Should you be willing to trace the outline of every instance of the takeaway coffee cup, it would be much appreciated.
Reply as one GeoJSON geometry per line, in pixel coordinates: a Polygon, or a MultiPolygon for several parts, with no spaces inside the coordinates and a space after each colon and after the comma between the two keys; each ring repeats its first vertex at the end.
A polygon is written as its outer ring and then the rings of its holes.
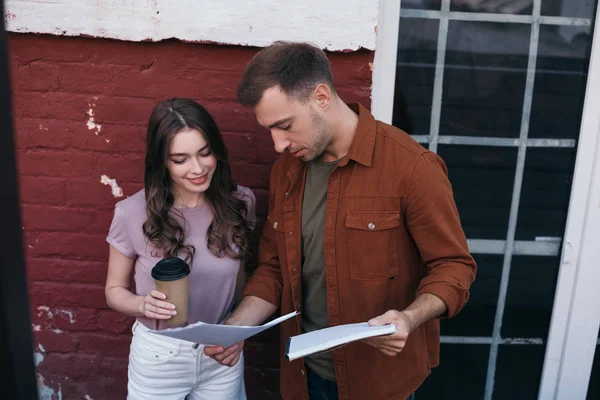
{"type": "Polygon", "coordinates": [[[188,318],[188,276],[190,272],[190,266],[180,258],[174,257],[162,259],[152,269],[151,274],[155,281],[155,288],[166,295],[165,301],[175,304],[177,314],[173,316],[165,322],[168,327],[177,327],[186,325],[188,318]]]}

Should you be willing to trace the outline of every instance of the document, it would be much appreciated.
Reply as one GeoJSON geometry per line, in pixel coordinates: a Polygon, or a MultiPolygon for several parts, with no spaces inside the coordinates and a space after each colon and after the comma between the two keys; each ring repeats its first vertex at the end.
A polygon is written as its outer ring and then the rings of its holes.
{"type": "Polygon", "coordinates": [[[286,346],[286,356],[289,361],[312,354],[326,351],[351,342],[371,337],[393,334],[396,330],[394,325],[369,326],[367,322],[361,323],[348,324],[331,327],[295,336],[288,339],[286,346]]]}
{"type": "Polygon", "coordinates": [[[297,312],[293,312],[259,326],[241,326],[210,324],[200,322],[184,327],[149,331],[155,334],[179,339],[195,343],[206,345],[214,345],[228,347],[270,328],[298,314],[297,312]]]}

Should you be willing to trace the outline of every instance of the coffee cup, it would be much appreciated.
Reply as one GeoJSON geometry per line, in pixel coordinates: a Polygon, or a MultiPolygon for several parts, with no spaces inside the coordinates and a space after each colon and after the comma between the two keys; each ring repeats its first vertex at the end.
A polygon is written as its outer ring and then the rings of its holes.
{"type": "Polygon", "coordinates": [[[174,304],[177,314],[165,321],[166,327],[175,327],[186,326],[188,319],[188,278],[190,271],[189,265],[182,259],[175,257],[171,257],[160,260],[152,269],[151,274],[155,281],[156,289],[166,295],[165,301],[174,304]]]}

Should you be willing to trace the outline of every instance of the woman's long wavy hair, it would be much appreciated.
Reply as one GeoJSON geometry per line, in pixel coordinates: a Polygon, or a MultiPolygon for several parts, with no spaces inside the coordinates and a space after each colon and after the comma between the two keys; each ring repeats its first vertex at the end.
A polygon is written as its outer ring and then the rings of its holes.
{"type": "Polygon", "coordinates": [[[144,181],[147,215],[147,219],[143,225],[143,231],[145,236],[162,257],[174,257],[183,252],[183,258],[191,264],[195,251],[194,247],[186,243],[186,233],[185,226],[181,226],[172,214],[177,213],[183,217],[180,211],[173,207],[174,197],[171,191],[171,177],[167,168],[170,147],[173,137],[184,128],[197,129],[204,135],[210,150],[218,161],[209,187],[204,194],[205,200],[212,208],[215,214],[207,232],[207,247],[217,257],[228,256],[237,259],[243,259],[248,253],[251,231],[250,222],[246,221],[247,203],[236,195],[237,186],[232,179],[227,150],[219,129],[211,115],[199,104],[189,99],[175,98],[160,103],[154,108],[148,123],[144,181]]]}

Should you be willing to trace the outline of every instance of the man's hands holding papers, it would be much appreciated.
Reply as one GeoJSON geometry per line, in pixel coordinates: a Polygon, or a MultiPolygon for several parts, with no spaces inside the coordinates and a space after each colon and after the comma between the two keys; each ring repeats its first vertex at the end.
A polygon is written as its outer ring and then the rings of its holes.
{"type": "Polygon", "coordinates": [[[390,335],[380,336],[364,339],[363,342],[376,348],[384,354],[388,356],[395,356],[403,350],[408,336],[413,329],[411,321],[409,317],[405,313],[394,310],[390,310],[382,315],[368,321],[370,326],[377,326],[389,324],[393,324],[396,328],[396,332],[390,335]]]}
{"type": "Polygon", "coordinates": [[[403,350],[409,334],[420,325],[432,319],[439,317],[447,312],[447,306],[438,296],[428,293],[424,293],[419,295],[411,305],[403,311],[391,310],[375,318],[371,319],[368,323],[372,326],[391,324],[395,325],[396,329],[395,333],[387,336],[383,336],[362,340],[366,343],[376,348],[384,354],[390,356],[394,356],[403,350]]]}

